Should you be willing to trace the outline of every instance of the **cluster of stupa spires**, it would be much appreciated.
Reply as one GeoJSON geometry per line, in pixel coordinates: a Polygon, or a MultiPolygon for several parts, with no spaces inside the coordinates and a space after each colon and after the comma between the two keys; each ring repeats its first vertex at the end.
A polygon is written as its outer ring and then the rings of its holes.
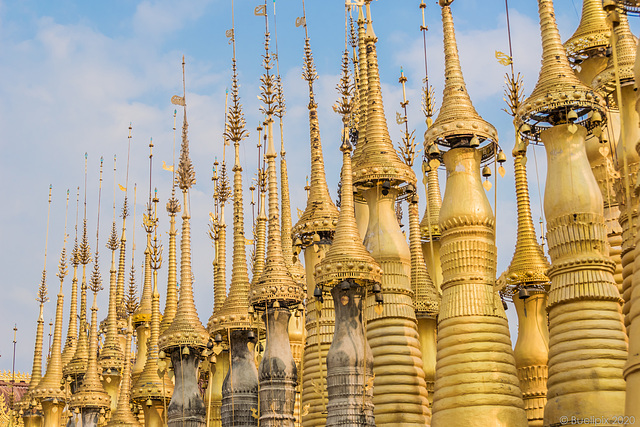
{"type": "MultiPolygon", "coordinates": [[[[233,181],[230,185],[225,156],[214,164],[215,205],[210,234],[214,242],[214,308],[205,329],[195,309],[191,263],[189,191],[196,182],[190,155],[183,57],[183,96],[174,96],[172,102],[183,107],[182,143],[167,209],[170,224],[165,315],[159,308],[158,275],[163,263],[158,227],[158,199],[151,190],[143,223],[146,234],[143,290],[138,304],[132,258],[129,290],[125,294],[127,195],[124,199],[120,240],[114,214],[107,247],[111,252],[108,317],[98,326],[96,295],[102,288],[99,265],[99,235],[93,257],[88,241],[86,191],[80,241],[76,208],[76,235],[70,259],[73,269],[69,330],[62,347],[63,285],[68,272],[66,255],[67,229],[58,269],[60,282],[51,355],[42,375],[43,305],[47,301],[46,260],[38,295],[40,309],[30,386],[19,406],[25,425],[59,427],[67,415],[68,425],[227,426],[525,426],[588,425],[591,418],[640,420],[640,309],[640,264],[636,180],[640,165],[634,67],[637,41],[630,32],[626,12],[640,7],[632,1],[584,0],[580,26],[563,47],[557,28],[552,0],[538,0],[543,52],[539,81],[526,101],[521,98],[522,82],[509,55],[507,102],[515,124],[514,164],[518,223],[516,250],[507,271],[497,278],[495,216],[480,177],[491,175],[488,164],[506,162],[495,128],[478,114],[467,91],[459,59],[450,0],[439,0],[444,35],[445,79],[442,104],[434,121],[434,94],[426,79],[423,177],[427,210],[419,218],[415,136],[406,125],[398,152],[389,136],[382,97],[371,0],[355,5],[358,19],[348,20],[336,109],[342,118],[340,145],[343,160],[339,211],[331,199],[326,182],[314,83],[317,77],[305,17],[301,18],[305,29],[303,78],[308,82],[311,178],[306,208],[296,224],[292,223],[284,139],[284,94],[276,55],[272,50],[267,8],[255,11],[267,21],[260,98],[265,119],[259,132],[258,200],[251,279],[247,265],[241,143],[248,137],[240,98],[234,24],[231,33],[233,47],[231,97],[226,114],[223,144],[233,144],[233,181]],[[545,202],[548,260],[537,238],[530,208],[526,161],[529,142],[544,143],[548,159],[545,202]],[[225,203],[233,198],[231,281],[227,293],[225,203]],[[518,340],[513,350],[505,310],[513,301],[519,318],[518,340]],[[395,205],[408,202],[409,237],[402,232],[395,205]],[[273,127],[276,117],[280,126],[280,200],[273,127]],[[438,167],[447,169],[446,194],[441,198],[438,167]],[[182,213],[178,271],[176,214],[182,213]],[[91,319],[87,321],[87,290],[94,292],[91,319]],[[138,338],[135,362],[130,361],[133,330],[138,338]],[[78,281],[81,296],[79,329],[76,319],[78,281]],[[98,329],[104,330],[104,343],[98,352],[98,329]],[[183,192],[182,205],[176,196],[176,186],[183,192]]],[[[404,124],[408,101],[403,91],[404,124]]]]}

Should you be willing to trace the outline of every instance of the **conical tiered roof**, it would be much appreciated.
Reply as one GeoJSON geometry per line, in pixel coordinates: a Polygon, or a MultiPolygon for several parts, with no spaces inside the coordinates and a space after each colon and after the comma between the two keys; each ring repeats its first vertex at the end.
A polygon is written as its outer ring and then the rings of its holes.
{"type": "Polygon", "coordinates": [[[389,135],[382,98],[376,46],[377,38],[373,30],[370,8],[370,1],[366,1],[368,23],[365,37],[367,56],[367,81],[368,85],[366,129],[366,140],[357,148],[360,150],[353,168],[354,174],[354,184],[358,186],[375,180],[389,180],[394,181],[394,185],[409,183],[415,185],[416,179],[414,171],[400,160],[389,135]]]}
{"type": "Polygon", "coordinates": [[[571,37],[564,43],[564,47],[570,60],[578,64],[586,57],[597,55],[604,55],[611,35],[611,31],[606,21],[606,15],[602,7],[602,0],[583,0],[582,14],[579,26],[571,37]]]}
{"type": "MultiPolygon", "coordinates": [[[[602,98],[595,92],[581,83],[571,68],[557,28],[552,0],[539,0],[539,10],[543,52],[541,69],[537,83],[532,93],[520,106],[517,111],[516,124],[519,128],[524,123],[529,124],[534,135],[543,129],[567,121],[566,117],[570,110],[574,110],[579,118],[574,122],[579,123],[585,122],[587,113],[593,110],[603,112],[604,104],[602,98]]],[[[528,129],[523,135],[529,135],[528,129]]]]}
{"type": "Polygon", "coordinates": [[[468,146],[471,139],[475,136],[481,141],[486,140],[497,142],[498,137],[496,129],[489,123],[482,119],[473,106],[469,95],[467,91],[460,63],[453,20],[450,5],[454,0],[439,0],[442,7],[442,17],[444,41],[445,63],[445,82],[442,105],[437,118],[425,133],[425,147],[435,142],[448,147],[468,146]]]}

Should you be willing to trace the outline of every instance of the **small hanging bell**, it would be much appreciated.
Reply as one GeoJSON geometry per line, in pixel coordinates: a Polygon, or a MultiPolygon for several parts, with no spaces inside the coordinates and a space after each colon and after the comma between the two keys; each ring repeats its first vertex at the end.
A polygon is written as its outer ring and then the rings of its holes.
{"type": "Polygon", "coordinates": [[[214,341],[216,344],[220,344],[222,341],[222,337],[220,333],[216,333],[214,337],[214,341]]]}
{"type": "Polygon", "coordinates": [[[254,331],[253,330],[249,330],[247,336],[248,340],[252,342],[255,340],[256,336],[254,331]]]}
{"type": "Polygon", "coordinates": [[[489,166],[484,166],[483,170],[482,171],[482,176],[486,178],[490,177],[492,175],[491,168],[490,170],[489,166]]]}
{"type": "Polygon", "coordinates": [[[382,184],[382,188],[381,192],[384,196],[388,195],[389,191],[391,187],[391,184],[389,180],[385,180],[382,184]]]}
{"type": "Polygon", "coordinates": [[[529,298],[530,296],[529,292],[527,288],[520,288],[518,292],[518,297],[523,300],[529,298]]]}
{"type": "Polygon", "coordinates": [[[496,157],[497,162],[501,164],[507,161],[506,156],[502,149],[498,152],[497,157],[497,159],[496,157]]]}
{"type": "Polygon", "coordinates": [[[480,145],[480,141],[476,134],[475,134],[471,140],[470,139],[469,145],[470,147],[474,147],[474,148],[479,146],[480,145]]]}

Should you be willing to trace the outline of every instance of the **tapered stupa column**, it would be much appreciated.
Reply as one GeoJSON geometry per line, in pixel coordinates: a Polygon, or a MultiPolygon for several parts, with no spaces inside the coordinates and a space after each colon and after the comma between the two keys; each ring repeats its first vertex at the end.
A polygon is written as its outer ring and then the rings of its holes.
{"type": "Polygon", "coordinates": [[[61,363],[63,368],[71,360],[75,352],[77,346],[78,332],[77,296],[78,280],[77,274],[78,272],[79,259],[77,233],[77,222],[76,224],[76,236],[71,254],[70,261],[73,266],[73,272],[71,294],[70,308],[68,326],[64,349],[62,353],[61,363]]]}
{"type": "Polygon", "coordinates": [[[143,408],[145,427],[164,427],[166,416],[165,412],[173,391],[173,384],[168,377],[165,366],[161,369],[159,363],[158,339],[160,332],[160,315],[158,285],[158,270],[162,265],[161,248],[157,235],[157,206],[158,198],[153,198],[154,206],[153,216],[145,218],[145,225],[153,229],[154,235],[151,247],[150,267],[153,271],[153,277],[149,341],[147,347],[144,369],[133,385],[131,393],[131,400],[143,408]]]}
{"type": "MultiPolygon", "coordinates": [[[[62,376],[62,338],[64,297],[63,292],[63,283],[67,273],[66,254],[66,217],[65,224],[64,243],[58,267],[58,271],[57,275],[60,280],[60,289],[57,298],[56,313],[53,340],[50,351],[50,356],[45,376],[39,382],[37,387],[33,391],[33,396],[41,402],[43,413],[43,427],[61,427],[62,413],[65,403],[65,394],[61,386],[62,376]]],[[[68,193],[67,191],[67,208],[68,206],[68,193]]]]}
{"type": "Polygon", "coordinates": [[[288,332],[289,319],[293,310],[297,310],[302,298],[302,289],[294,280],[284,261],[282,249],[275,159],[276,155],[273,139],[273,117],[275,105],[274,76],[270,72],[272,65],[272,59],[269,49],[269,32],[265,36],[265,52],[263,64],[265,71],[261,79],[263,89],[261,99],[265,105],[261,108],[267,117],[268,146],[266,151],[269,198],[267,254],[263,272],[260,278],[251,289],[249,300],[255,311],[263,313],[266,330],[266,344],[263,356],[258,369],[259,387],[259,425],[266,427],[293,427],[294,421],[295,390],[298,379],[297,368],[292,354],[288,332]]]}
{"type": "MultiPolygon", "coordinates": [[[[199,320],[194,302],[192,282],[190,233],[189,190],[195,183],[195,171],[189,155],[188,126],[186,115],[186,104],[184,95],[174,97],[174,102],[184,106],[184,117],[180,158],[178,166],[178,183],[183,195],[183,215],[181,243],[180,292],[176,315],[170,326],[160,335],[158,343],[159,349],[171,359],[175,377],[175,387],[168,409],[168,427],[203,427],[206,423],[206,410],[198,385],[198,369],[202,353],[209,339],[209,335],[199,320]]],[[[184,85],[184,57],[183,59],[183,87],[184,85]]]]}
{"type": "Polygon", "coordinates": [[[369,296],[365,303],[366,332],[374,357],[374,412],[377,426],[419,426],[429,425],[431,413],[429,407],[413,300],[413,294],[410,281],[411,265],[410,251],[405,238],[399,226],[395,212],[395,200],[401,193],[415,191],[416,178],[413,170],[400,160],[389,136],[382,100],[376,45],[377,38],[373,30],[369,1],[366,1],[368,23],[365,35],[368,89],[367,100],[366,140],[358,144],[354,161],[354,185],[366,200],[369,208],[369,221],[364,241],[364,245],[384,271],[381,284],[384,307],[382,311],[375,309],[379,306],[374,296],[369,296]]]}
{"type": "Polygon", "coordinates": [[[144,252],[144,277],[143,288],[140,303],[132,318],[133,326],[136,331],[136,355],[134,364],[132,368],[132,381],[134,386],[143,371],[146,363],[146,357],[148,353],[148,344],[150,336],[150,327],[152,304],[152,283],[153,269],[151,268],[152,244],[152,236],[154,225],[151,202],[150,199],[147,208],[147,212],[144,216],[143,226],[147,234],[146,245],[144,252]]]}
{"type": "Polygon", "coordinates": [[[41,427],[43,424],[43,419],[42,408],[38,399],[35,398],[34,392],[42,378],[42,359],[43,337],[44,320],[43,313],[44,303],[48,301],[46,282],[46,265],[42,274],[42,278],[38,293],[39,310],[39,314],[37,322],[36,335],[31,376],[28,390],[22,397],[19,403],[21,409],[23,421],[25,427],[41,427]]]}
{"type": "MultiPolygon", "coordinates": [[[[348,70],[348,53],[344,52],[343,75],[339,86],[341,97],[337,110],[343,117],[343,141],[340,148],[343,153],[343,166],[341,176],[341,208],[333,243],[326,256],[315,268],[317,285],[323,289],[330,290],[334,301],[335,311],[335,324],[334,335],[327,356],[327,383],[328,397],[326,426],[330,427],[341,426],[375,426],[373,411],[373,353],[368,343],[363,323],[363,307],[366,293],[370,292],[380,296],[380,282],[382,271],[379,265],[366,250],[359,235],[354,215],[354,208],[351,161],[351,144],[347,130],[347,125],[352,107],[352,92],[348,70]]],[[[353,131],[352,135],[355,141],[357,133],[353,131]]]]}
{"type": "Polygon", "coordinates": [[[256,328],[248,311],[248,300],[250,285],[246,260],[242,178],[242,167],[240,163],[240,142],[248,136],[245,126],[245,121],[240,102],[234,44],[234,57],[232,61],[233,72],[231,98],[225,135],[234,144],[233,219],[233,242],[232,275],[229,293],[222,306],[210,323],[210,333],[221,340],[229,350],[228,354],[230,365],[224,369],[224,363],[216,364],[212,381],[219,382],[222,375],[226,374],[221,385],[221,425],[243,427],[258,426],[258,418],[253,416],[258,410],[258,371],[256,367],[254,350],[257,333],[256,328]]]}
{"type": "MultiPolygon", "coordinates": [[[[354,165],[357,163],[366,139],[367,133],[368,95],[368,78],[367,57],[366,42],[365,38],[366,34],[366,20],[362,4],[358,5],[357,34],[357,57],[358,59],[356,71],[357,77],[355,82],[358,104],[353,106],[357,109],[358,124],[357,128],[358,132],[358,139],[352,155],[352,161],[354,165]]],[[[367,203],[362,194],[357,193],[354,199],[354,205],[356,221],[361,238],[365,236],[369,219],[369,212],[367,203]]]]}
{"type": "Polygon", "coordinates": [[[122,365],[124,357],[120,344],[118,334],[116,299],[117,283],[116,256],[116,251],[119,246],[115,220],[115,204],[114,206],[114,220],[112,224],[112,230],[109,241],[107,243],[107,247],[111,252],[110,280],[108,313],[106,321],[106,333],[104,345],[102,347],[98,361],[101,368],[102,382],[105,389],[111,398],[111,410],[115,411],[117,403],[121,376],[122,365]]]}
{"type": "Polygon", "coordinates": [[[313,295],[316,285],[313,273],[315,268],[325,255],[331,244],[338,216],[338,211],[330,196],[326,180],[316,101],[312,83],[318,78],[313,59],[309,38],[305,37],[305,64],[303,70],[303,77],[309,84],[309,123],[311,150],[311,178],[309,195],[305,210],[293,229],[293,234],[298,248],[304,251],[307,293],[306,316],[306,338],[304,346],[301,404],[307,414],[302,416],[302,426],[307,427],[324,426],[326,422],[326,410],[327,396],[325,371],[326,357],[333,335],[333,302],[329,297],[322,303],[313,295]]]}
{"type": "Polygon", "coordinates": [[[550,284],[546,271],[550,268],[542,248],[538,243],[531,212],[529,192],[526,170],[526,154],[528,142],[517,137],[516,145],[512,152],[514,159],[514,170],[518,217],[518,226],[515,252],[510,265],[506,272],[507,294],[513,300],[518,316],[518,334],[514,352],[518,376],[529,423],[529,427],[542,427],[547,394],[549,336],[546,311],[547,295],[550,284]]]}
{"type": "Polygon", "coordinates": [[[446,189],[439,215],[439,223],[441,248],[440,252],[443,276],[441,305],[438,317],[437,358],[432,427],[482,425],[524,427],[527,421],[518,381],[505,312],[494,288],[496,271],[495,219],[481,182],[480,172],[481,162],[491,161],[496,152],[497,132],[493,126],[481,118],[474,108],[466,88],[459,58],[451,9],[452,0],[441,0],[445,59],[445,82],[442,105],[438,117],[425,133],[425,147],[437,143],[442,148],[448,148],[443,157],[447,172],[446,189]],[[480,389],[476,383],[484,383],[480,389]]]}
{"type": "Polygon", "coordinates": [[[90,249],[88,241],[86,213],[86,205],[85,208],[85,217],[83,221],[83,232],[81,241],[78,252],[78,259],[82,266],[81,291],[80,316],[80,326],[78,334],[76,350],[70,362],[63,367],[63,375],[66,380],[71,376],[72,382],[70,385],[72,393],[76,391],[80,384],[82,379],[87,371],[89,352],[87,314],[86,305],[87,307],[87,286],[86,273],[87,265],[91,260],[90,249]]]}
{"type": "Polygon", "coordinates": [[[172,188],[172,196],[167,203],[166,208],[169,215],[169,222],[170,226],[169,233],[168,270],[167,287],[167,291],[165,303],[165,308],[160,325],[160,333],[162,333],[167,329],[174,319],[176,314],[178,297],[177,286],[177,267],[176,244],[176,239],[177,231],[175,225],[175,219],[176,215],[181,209],[178,199],[175,196],[175,184],[172,188]]]}
{"type": "Polygon", "coordinates": [[[518,109],[516,123],[523,136],[539,135],[547,152],[547,175],[544,207],[547,220],[547,239],[552,266],[548,273],[552,282],[547,305],[549,316],[549,373],[547,399],[544,416],[544,426],[558,423],[567,418],[610,417],[624,412],[624,384],[622,370],[627,355],[626,340],[621,314],[621,300],[613,278],[614,264],[607,256],[606,239],[602,197],[588,162],[584,147],[588,114],[595,120],[603,115],[602,101],[598,94],[582,84],[572,71],[560,41],[551,0],[540,0],[539,5],[543,53],[542,65],[538,81],[531,95],[518,109]]]}

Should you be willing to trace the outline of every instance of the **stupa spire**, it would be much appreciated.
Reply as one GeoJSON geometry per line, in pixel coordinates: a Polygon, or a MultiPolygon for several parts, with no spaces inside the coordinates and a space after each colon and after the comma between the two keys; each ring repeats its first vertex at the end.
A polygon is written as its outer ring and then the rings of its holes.
{"type": "Polygon", "coordinates": [[[46,420],[46,425],[52,427],[59,427],[63,408],[65,403],[64,400],[65,395],[60,386],[62,378],[62,360],[61,362],[63,315],[63,306],[64,302],[63,287],[64,279],[68,272],[66,260],[67,220],[69,196],[69,190],[67,190],[67,195],[65,215],[64,240],[63,247],[60,258],[57,275],[60,280],[60,289],[57,298],[55,326],[49,361],[47,367],[46,373],[33,393],[42,404],[44,416],[46,420]]]}
{"type": "MultiPolygon", "coordinates": [[[[229,106],[224,137],[233,143],[234,150],[233,179],[233,246],[231,282],[229,292],[210,329],[211,333],[221,337],[229,349],[229,369],[220,385],[221,376],[215,375],[216,382],[210,385],[221,391],[221,401],[220,414],[222,425],[258,425],[258,419],[252,416],[252,410],[258,411],[258,374],[254,357],[254,348],[256,336],[248,309],[248,300],[250,288],[246,257],[246,245],[243,202],[242,167],[240,163],[240,142],[248,136],[242,106],[240,102],[239,89],[235,51],[235,29],[232,19],[233,42],[231,102],[229,106]]],[[[223,369],[221,365],[216,369],[223,369]]]]}
{"type": "Polygon", "coordinates": [[[111,252],[110,280],[109,293],[108,313],[106,321],[106,331],[105,340],[99,355],[98,361],[103,372],[104,386],[109,393],[112,399],[112,409],[116,408],[118,389],[120,381],[120,374],[124,357],[118,337],[117,299],[117,283],[116,252],[119,246],[116,224],[116,158],[114,155],[113,182],[113,217],[111,233],[106,246],[111,252]]]}
{"type": "Polygon", "coordinates": [[[476,145],[471,141],[475,136],[479,142],[486,140],[497,142],[497,133],[494,127],[483,119],[474,108],[466,87],[460,63],[453,19],[450,6],[453,0],[439,0],[442,8],[442,20],[444,40],[445,64],[445,86],[443,90],[443,101],[437,118],[425,133],[425,145],[429,146],[436,141],[441,145],[449,147],[476,145]]]}
{"type": "Polygon", "coordinates": [[[70,261],[73,266],[72,288],[71,295],[70,309],[67,335],[61,361],[62,367],[66,366],[73,356],[77,345],[77,327],[78,323],[77,314],[77,273],[79,262],[78,233],[79,192],[79,187],[77,187],[76,202],[75,238],[73,247],[70,258],[70,261]]]}
{"type": "Polygon", "coordinates": [[[71,409],[78,408],[82,413],[82,426],[93,427],[104,422],[104,413],[110,406],[111,398],[102,386],[97,358],[98,352],[98,345],[97,294],[102,288],[102,281],[99,264],[99,225],[103,159],[101,157],[100,164],[98,207],[96,230],[96,251],[94,257],[94,266],[89,285],[90,289],[93,293],[93,299],[90,329],[87,367],[81,385],[71,397],[69,403],[71,409]]]}
{"type": "Polygon", "coordinates": [[[367,59],[367,55],[365,38],[366,26],[367,21],[364,14],[363,5],[361,1],[358,5],[357,32],[357,47],[358,45],[357,56],[358,59],[355,86],[358,102],[357,106],[358,128],[358,138],[356,146],[353,153],[352,159],[353,163],[357,162],[359,156],[366,140],[368,99],[368,82],[367,59]]]}
{"type": "Polygon", "coordinates": [[[122,232],[119,247],[120,250],[119,255],[116,294],[116,302],[118,314],[118,318],[125,320],[127,316],[124,307],[124,299],[126,272],[125,266],[126,260],[126,219],[129,215],[128,198],[128,187],[129,165],[131,147],[132,133],[132,125],[130,122],[128,129],[128,147],[127,160],[126,175],[124,191],[124,198],[121,215],[122,219],[122,232]]]}
{"type": "Polygon", "coordinates": [[[403,183],[410,183],[415,185],[416,179],[414,172],[405,164],[399,158],[389,135],[384,109],[381,90],[376,46],[377,38],[374,32],[369,0],[365,1],[367,9],[367,28],[365,34],[368,91],[367,98],[366,138],[363,145],[358,147],[362,150],[357,157],[354,167],[354,183],[358,186],[366,182],[392,180],[395,187],[403,183]]]}
{"type": "Polygon", "coordinates": [[[87,215],[86,211],[87,207],[87,168],[88,154],[85,152],[85,172],[84,195],[83,220],[83,229],[81,241],[78,250],[78,261],[82,266],[80,316],[80,325],[75,353],[70,361],[63,369],[63,374],[65,378],[71,376],[73,380],[72,388],[72,392],[76,390],[80,384],[80,381],[86,372],[89,353],[88,344],[87,306],[87,266],[91,261],[91,257],[90,248],[88,240],[87,219],[87,215]]]}
{"type": "MultiPolygon", "coordinates": [[[[525,122],[529,125],[532,132],[536,134],[545,128],[566,122],[570,110],[575,110],[579,117],[570,119],[577,124],[585,121],[589,112],[593,110],[602,111],[602,100],[600,96],[580,81],[571,68],[565,51],[561,41],[555,18],[552,0],[539,0],[540,23],[542,36],[542,62],[538,80],[534,89],[527,99],[521,104],[517,112],[516,121],[518,129],[525,122]]],[[[523,133],[530,134],[529,128],[519,130],[523,133]]]]}
{"type": "Polygon", "coordinates": [[[304,49],[305,53],[302,77],[307,81],[309,90],[309,126],[311,149],[311,170],[310,189],[306,207],[293,229],[293,233],[296,239],[300,239],[300,244],[305,247],[312,244],[314,234],[329,233],[324,239],[330,239],[337,223],[338,211],[332,200],[327,186],[317,110],[317,105],[313,85],[318,76],[316,71],[309,39],[307,34],[304,49]]]}
{"type": "Polygon", "coordinates": [[[309,121],[311,152],[311,177],[306,208],[294,228],[296,251],[304,250],[307,292],[306,331],[306,340],[303,357],[305,368],[302,372],[302,382],[301,405],[308,408],[308,414],[302,416],[303,427],[325,426],[326,422],[327,391],[326,386],[326,355],[333,337],[334,317],[333,302],[330,298],[323,304],[314,294],[316,283],[314,277],[315,268],[331,245],[339,214],[337,209],[330,196],[326,180],[316,101],[313,84],[318,77],[313,59],[303,1],[304,27],[305,31],[304,62],[302,76],[308,83],[309,95],[309,121]]]}
{"type": "MultiPolygon", "coordinates": [[[[302,289],[294,280],[285,263],[283,255],[275,159],[277,155],[274,144],[273,131],[273,116],[276,108],[275,77],[271,72],[273,65],[273,58],[269,49],[270,37],[267,24],[265,32],[265,53],[263,57],[263,65],[265,72],[261,77],[262,94],[260,98],[263,103],[261,110],[266,116],[268,143],[265,154],[267,161],[267,179],[269,200],[268,221],[268,235],[265,265],[262,274],[251,290],[250,303],[256,311],[264,312],[263,318],[266,328],[266,347],[259,367],[260,389],[259,424],[263,426],[281,426],[292,427],[294,421],[295,387],[297,380],[297,368],[292,355],[288,331],[288,325],[292,310],[296,310],[302,299],[302,289]]],[[[265,23],[269,22],[265,11],[265,23]]]]}
{"type": "Polygon", "coordinates": [[[28,393],[30,397],[34,390],[35,390],[42,378],[42,362],[43,334],[44,322],[43,311],[44,305],[49,299],[47,295],[48,292],[46,282],[46,268],[49,226],[52,188],[50,184],[49,188],[47,221],[46,230],[44,261],[44,265],[39,288],[36,300],[39,304],[39,314],[37,324],[36,336],[33,361],[28,393]]]}
{"type": "Polygon", "coordinates": [[[189,190],[196,182],[194,169],[189,153],[188,126],[186,110],[186,86],[184,74],[185,61],[183,56],[183,96],[174,96],[171,102],[183,106],[184,114],[181,151],[177,174],[179,187],[183,193],[183,216],[181,244],[180,287],[178,306],[175,317],[172,323],[160,336],[158,341],[159,349],[171,357],[176,380],[171,402],[168,409],[168,426],[173,427],[181,426],[186,422],[189,427],[201,426],[205,424],[206,411],[197,386],[197,372],[202,351],[206,348],[209,336],[199,319],[195,306],[193,292],[193,280],[191,266],[191,250],[189,196],[189,190]]]}

